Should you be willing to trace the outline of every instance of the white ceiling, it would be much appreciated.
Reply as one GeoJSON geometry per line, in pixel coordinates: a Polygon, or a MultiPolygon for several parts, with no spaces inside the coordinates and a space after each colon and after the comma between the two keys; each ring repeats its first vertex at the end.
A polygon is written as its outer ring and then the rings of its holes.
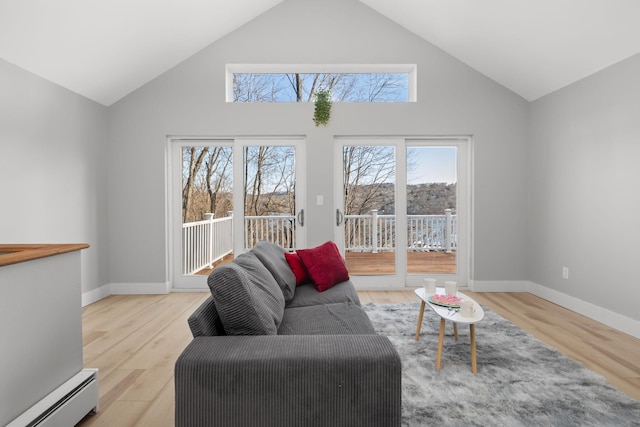
{"type": "Polygon", "coordinates": [[[640,52],[640,0],[384,0],[360,0],[369,6],[528,100],[534,100],[640,52]]]}
{"type": "MultiPolygon", "coordinates": [[[[280,0],[0,0],[0,57],[23,68],[104,105],[109,105],[280,2],[280,0]]],[[[534,100],[628,57],[640,52],[640,0],[359,0],[525,98],[534,100]]]]}
{"type": "Polygon", "coordinates": [[[107,106],[183,61],[215,41],[282,1],[278,0],[0,0],[0,57],[31,72],[107,106]]]}

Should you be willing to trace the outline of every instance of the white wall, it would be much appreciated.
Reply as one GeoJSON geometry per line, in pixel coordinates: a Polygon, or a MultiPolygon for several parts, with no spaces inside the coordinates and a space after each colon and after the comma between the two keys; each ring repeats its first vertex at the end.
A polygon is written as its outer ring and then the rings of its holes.
{"type": "MultiPolygon", "coordinates": [[[[474,238],[472,279],[505,281],[526,279],[526,182],[527,102],[439,49],[354,0],[290,0],[282,3],[144,86],[109,108],[109,273],[111,282],[123,285],[160,284],[166,281],[165,230],[165,155],[167,135],[233,136],[238,135],[305,135],[307,142],[308,201],[315,201],[317,195],[323,195],[325,201],[333,201],[332,165],[333,136],[339,135],[472,135],[474,142],[474,238]],[[418,102],[410,104],[336,104],[328,127],[316,128],[312,120],[313,104],[254,105],[225,103],[224,76],[225,63],[418,63],[418,102]]],[[[321,206],[307,205],[308,245],[318,244],[333,237],[334,208],[330,202],[321,206]]]]}
{"type": "Polygon", "coordinates": [[[88,242],[92,247],[82,253],[84,293],[101,292],[100,286],[113,282],[140,292],[140,284],[163,284],[167,280],[165,220],[165,160],[167,135],[236,136],[305,135],[307,144],[309,246],[333,237],[333,183],[323,177],[332,176],[333,137],[355,135],[472,135],[474,143],[472,279],[488,287],[525,288],[531,282],[540,291],[605,309],[599,320],[616,313],[640,321],[636,305],[640,295],[634,262],[638,257],[640,199],[635,196],[640,178],[640,123],[637,119],[640,108],[640,54],[530,104],[442,51],[354,0],[288,0],[152,81],[107,109],[0,59],[0,243],[88,242]],[[316,128],[312,121],[312,104],[249,105],[224,103],[224,67],[226,63],[418,63],[418,103],[409,104],[335,104],[330,125],[316,128]],[[324,195],[325,206],[314,206],[315,195],[324,195]],[[569,280],[561,279],[562,265],[570,268],[569,280]]]}
{"type": "Polygon", "coordinates": [[[92,247],[82,251],[82,291],[88,292],[108,283],[106,236],[106,155],[107,108],[32,74],[0,59],[0,243],[88,243],[92,247]]]}
{"type": "Polygon", "coordinates": [[[640,320],[640,290],[637,264],[640,259],[640,227],[638,223],[640,216],[640,55],[639,54],[530,104],[530,145],[528,153],[529,223],[529,279],[535,283],[635,320],[640,320]],[[562,266],[569,267],[569,280],[562,279],[562,266]]]}

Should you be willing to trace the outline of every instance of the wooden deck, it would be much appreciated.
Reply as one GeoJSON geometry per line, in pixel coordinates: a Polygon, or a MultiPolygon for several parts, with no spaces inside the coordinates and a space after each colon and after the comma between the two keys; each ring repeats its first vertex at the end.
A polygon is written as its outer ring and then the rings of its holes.
{"type": "MultiPolygon", "coordinates": [[[[388,275],[395,273],[394,256],[394,252],[388,252],[371,253],[365,252],[348,252],[345,257],[347,268],[350,274],[355,275],[388,275]]],[[[434,252],[409,252],[407,258],[407,269],[409,274],[417,274],[456,273],[456,253],[434,252]]],[[[233,255],[231,254],[215,264],[212,270],[210,267],[202,270],[195,274],[202,275],[207,275],[218,266],[233,260],[233,255]]]]}
{"type": "Polygon", "coordinates": [[[234,257],[233,253],[231,253],[223,258],[223,259],[218,261],[214,263],[213,268],[205,268],[195,273],[197,275],[209,275],[213,270],[219,266],[227,263],[233,261],[234,257]]]}
{"type": "MultiPolygon", "coordinates": [[[[394,252],[381,252],[377,253],[355,252],[348,252],[345,257],[347,268],[350,274],[357,275],[379,275],[392,274],[395,272],[394,257],[394,252]]],[[[456,273],[456,253],[434,252],[409,252],[407,258],[407,269],[408,273],[415,274],[424,273],[428,274],[441,273],[456,273]]]]}

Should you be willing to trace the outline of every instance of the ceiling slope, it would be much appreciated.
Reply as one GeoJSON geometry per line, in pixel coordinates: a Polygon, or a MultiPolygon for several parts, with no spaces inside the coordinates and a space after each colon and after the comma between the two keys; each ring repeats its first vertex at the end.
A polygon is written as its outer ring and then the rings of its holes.
{"type": "Polygon", "coordinates": [[[389,0],[360,0],[369,6],[528,100],[534,100],[640,52],[640,1],[636,0],[389,0]]]}
{"type": "Polygon", "coordinates": [[[0,0],[0,57],[33,73],[107,106],[111,104],[282,1],[278,0],[27,0],[0,0]]]}
{"type": "MultiPolygon", "coordinates": [[[[277,0],[43,0],[0,0],[0,58],[107,106],[111,104],[282,1],[277,0]]],[[[365,4],[528,100],[536,99],[640,52],[640,0],[359,0],[365,4]]],[[[304,0],[326,5],[322,0],[304,0]]]]}

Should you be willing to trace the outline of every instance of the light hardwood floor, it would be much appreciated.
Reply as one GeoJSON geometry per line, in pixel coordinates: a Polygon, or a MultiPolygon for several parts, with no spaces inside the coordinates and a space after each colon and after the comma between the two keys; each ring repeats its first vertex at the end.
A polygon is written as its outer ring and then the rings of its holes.
{"type": "MultiPolygon", "coordinates": [[[[134,426],[173,426],[174,406],[173,369],[176,358],[192,339],[187,324],[187,318],[209,294],[205,293],[173,293],[166,295],[129,295],[111,296],[83,308],[84,363],[86,367],[99,368],[100,386],[100,408],[97,414],[88,416],[78,425],[119,427],[134,426]]],[[[527,293],[476,293],[464,291],[478,301],[565,354],[604,376],[615,386],[635,399],[640,400],[640,340],[632,337],[527,293]]],[[[370,291],[359,293],[362,303],[400,303],[419,302],[413,291],[370,291]]],[[[479,365],[479,376],[483,369],[479,365]]]]}

